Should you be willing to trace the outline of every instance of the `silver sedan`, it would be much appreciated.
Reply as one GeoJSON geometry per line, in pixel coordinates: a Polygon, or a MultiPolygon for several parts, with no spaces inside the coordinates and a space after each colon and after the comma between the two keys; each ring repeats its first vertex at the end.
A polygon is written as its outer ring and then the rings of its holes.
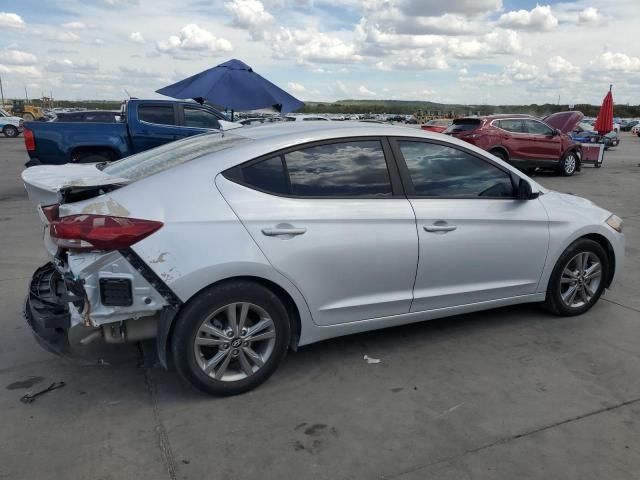
{"type": "Polygon", "coordinates": [[[564,316],[581,314],[591,308],[622,268],[624,245],[621,219],[587,200],[548,190],[493,155],[454,138],[404,127],[346,122],[294,122],[191,137],[108,164],[32,167],[23,172],[23,181],[45,224],[45,244],[53,260],[33,274],[25,317],[42,343],[54,351],[73,351],[68,331],[80,329],[84,343],[101,340],[113,343],[156,338],[160,362],[167,366],[169,357],[185,381],[212,394],[236,394],[256,387],[273,373],[289,349],[337,336],[525,302],[541,303],[551,313],[564,316]]]}

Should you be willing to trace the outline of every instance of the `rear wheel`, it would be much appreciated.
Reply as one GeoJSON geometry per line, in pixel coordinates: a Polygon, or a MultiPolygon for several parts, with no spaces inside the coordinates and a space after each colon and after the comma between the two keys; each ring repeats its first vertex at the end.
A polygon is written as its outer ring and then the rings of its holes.
{"type": "Polygon", "coordinates": [[[5,137],[14,138],[18,136],[19,134],[18,129],[14,126],[10,125],[6,125],[3,129],[3,133],[5,137]]]}
{"type": "Polygon", "coordinates": [[[508,159],[507,155],[506,154],[503,150],[499,149],[495,149],[488,152],[490,153],[497,157],[506,162],[508,159]]]}
{"type": "Polygon", "coordinates": [[[172,357],[177,370],[182,378],[195,387],[207,393],[219,395],[232,395],[242,393],[257,387],[271,376],[285,356],[290,336],[290,325],[286,309],[278,297],[262,285],[248,281],[238,281],[212,287],[200,294],[185,306],[177,319],[171,342],[172,357]]]}
{"type": "Polygon", "coordinates": [[[563,158],[560,163],[560,173],[564,176],[570,176],[574,174],[577,168],[578,164],[578,158],[575,152],[567,152],[563,158]]]}
{"type": "Polygon", "coordinates": [[[605,287],[605,280],[608,276],[609,268],[609,263],[607,255],[601,245],[594,241],[582,238],[576,241],[568,247],[558,260],[550,278],[544,305],[546,309],[559,316],[571,316],[583,313],[590,309],[597,302],[605,287]]]}
{"type": "Polygon", "coordinates": [[[24,113],[22,117],[24,120],[25,121],[33,121],[35,120],[34,116],[30,113],[24,113]]]}
{"type": "Polygon", "coordinates": [[[94,163],[109,162],[113,160],[112,156],[106,152],[83,152],[72,155],[72,162],[77,163],[94,163]]]}

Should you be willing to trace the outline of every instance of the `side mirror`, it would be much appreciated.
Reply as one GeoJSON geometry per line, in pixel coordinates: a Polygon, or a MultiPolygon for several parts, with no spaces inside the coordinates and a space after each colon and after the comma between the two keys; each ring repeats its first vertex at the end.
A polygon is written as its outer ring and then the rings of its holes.
{"type": "Polygon", "coordinates": [[[530,183],[524,179],[520,178],[517,187],[516,198],[520,200],[529,200],[537,198],[540,194],[538,192],[534,193],[530,183]]]}
{"type": "Polygon", "coordinates": [[[563,133],[558,129],[554,129],[553,137],[554,136],[559,136],[563,133]]]}

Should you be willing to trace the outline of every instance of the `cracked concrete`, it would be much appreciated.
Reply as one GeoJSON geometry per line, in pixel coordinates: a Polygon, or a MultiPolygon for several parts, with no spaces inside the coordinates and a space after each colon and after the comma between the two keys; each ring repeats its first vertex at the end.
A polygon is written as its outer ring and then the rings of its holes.
{"type": "Polygon", "coordinates": [[[77,479],[279,479],[285,477],[320,479],[511,479],[515,478],[610,479],[638,478],[640,467],[640,276],[640,207],[638,203],[640,139],[625,134],[617,151],[608,152],[603,169],[587,168],[571,179],[540,174],[537,178],[544,186],[588,197],[624,218],[628,247],[625,271],[616,286],[585,316],[563,319],[552,317],[534,306],[517,306],[341,338],[306,347],[290,355],[272,379],[256,391],[234,398],[208,398],[184,386],[173,373],[158,368],[153,346],[87,346],[86,357],[103,360],[102,365],[74,364],[40,350],[19,317],[31,272],[45,261],[38,218],[25,196],[18,175],[25,160],[22,139],[0,139],[0,407],[3,413],[0,434],[0,478],[77,479]],[[23,394],[62,379],[68,385],[26,405],[18,401],[23,394]],[[374,366],[362,361],[364,355],[383,360],[374,366]]]}

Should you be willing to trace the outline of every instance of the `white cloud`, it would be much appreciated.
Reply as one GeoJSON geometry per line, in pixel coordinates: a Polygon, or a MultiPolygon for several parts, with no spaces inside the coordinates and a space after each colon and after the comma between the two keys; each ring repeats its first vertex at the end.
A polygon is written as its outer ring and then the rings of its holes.
{"type": "Polygon", "coordinates": [[[294,93],[302,93],[306,91],[305,87],[299,83],[293,82],[288,82],[287,85],[289,90],[294,93]]]}
{"type": "Polygon", "coordinates": [[[0,12],[0,28],[25,28],[25,23],[20,16],[14,13],[0,12]]]}
{"type": "Polygon", "coordinates": [[[550,75],[554,77],[574,78],[580,75],[581,69],[562,57],[560,56],[553,56],[547,63],[547,70],[550,75]]]}
{"type": "Polygon", "coordinates": [[[37,57],[30,53],[11,48],[0,51],[0,63],[11,65],[33,65],[37,63],[37,57]]]}
{"type": "Polygon", "coordinates": [[[267,40],[272,46],[276,58],[283,59],[293,58],[298,64],[313,63],[339,63],[359,61],[363,58],[357,52],[357,47],[354,43],[344,41],[338,36],[311,30],[293,30],[282,28],[274,35],[270,34],[267,40]]]}
{"type": "Polygon", "coordinates": [[[249,31],[254,39],[258,39],[263,38],[265,29],[273,22],[274,18],[264,7],[261,1],[257,0],[233,0],[224,4],[224,8],[233,15],[232,22],[235,26],[246,29],[249,31]]]}
{"type": "Polygon", "coordinates": [[[228,52],[233,49],[232,44],[227,40],[223,38],[217,37],[207,30],[195,24],[188,24],[180,30],[179,36],[172,35],[166,40],[157,42],[156,47],[159,52],[170,54],[176,58],[187,58],[185,53],[192,52],[210,53],[217,54],[224,52],[228,52]]]}
{"type": "MultiPolygon", "coordinates": [[[[456,13],[468,16],[482,15],[502,9],[502,0],[450,0],[446,1],[438,0],[399,0],[389,3],[396,3],[402,10],[405,14],[415,16],[436,16],[448,13],[456,13]]],[[[382,3],[374,0],[367,3],[382,3]]],[[[389,0],[381,0],[386,3],[389,0]]]]}
{"type": "Polygon", "coordinates": [[[63,59],[61,60],[52,60],[45,65],[45,69],[52,72],[64,72],[77,71],[86,72],[98,70],[98,64],[97,60],[93,59],[77,61],[73,61],[69,59],[63,59]]]}
{"type": "Polygon", "coordinates": [[[501,15],[499,19],[499,24],[503,26],[514,28],[542,31],[549,31],[555,29],[558,25],[558,20],[553,14],[549,5],[538,5],[529,11],[525,10],[511,11],[501,15]]]}
{"type": "Polygon", "coordinates": [[[16,74],[21,76],[30,77],[39,77],[43,74],[34,66],[12,65],[5,65],[0,62],[0,73],[7,74],[16,74]]]}
{"type": "Polygon", "coordinates": [[[69,22],[62,24],[62,27],[71,30],[81,30],[86,29],[88,28],[86,24],[82,22],[76,21],[71,21],[73,22],[69,22]]]}
{"type": "Polygon", "coordinates": [[[360,95],[369,96],[374,96],[377,94],[376,93],[372,91],[365,86],[364,85],[360,85],[357,90],[360,95]]]}
{"type": "Polygon", "coordinates": [[[590,68],[593,70],[605,71],[640,72],[640,57],[635,57],[622,53],[605,52],[589,63],[590,68]]]}
{"type": "Polygon", "coordinates": [[[441,49],[429,50],[409,50],[400,54],[391,56],[388,61],[379,61],[375,64],[376,68],[384,71],[401,70],[446,70],[449,66],[446,57],[441,49]]]}
{"type": "Polygon", "coordinates": [[[52,40],[64,43],[74,43],[80,40],[80,37],[76,33],[69,31],[62,31],[64,32],[59,32],[52,35],[50,37],[52,40]]]}
{"type": "Polygon", "coordinates": [[[133,43],[143,44],[145,43],[145,39],[141,32],[134,32],[130,33],[129,37],[128,37],[130,41],[135,42],[133,43]]]}
{"type": "Polygon", "coordinates": [[[537,66],[523,62],[519,60],[515,60],[505,68],[505,74],[510,78],[517,81],[530,81],[536,79],[539,75],[539,70],[537,66]]]}
{"type": "Polygon", "coordinates": [[[588,7],[579,13],[578,18],[579,23],[597,23],[600,18],[599,12],[598,12],[597,8],[592,7],[588,7]]]}

